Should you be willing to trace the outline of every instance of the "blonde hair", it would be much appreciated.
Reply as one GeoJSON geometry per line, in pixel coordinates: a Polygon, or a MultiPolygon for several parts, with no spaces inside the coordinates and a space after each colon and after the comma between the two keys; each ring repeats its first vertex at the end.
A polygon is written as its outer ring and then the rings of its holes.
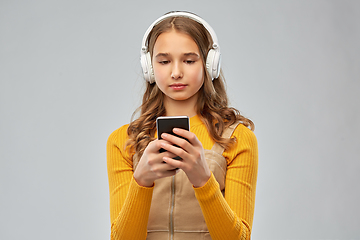
{"type": "MultiPolygon", "coordinates": [[[[210,35],[203,25],[191,19],[184,17],[174,17],[166,19],[154,26],[148,37],[148,46],[151,57],[155,43],[160,34],[174,30],[189,35],[195,42],[199,49],[203,64],[204,70],[204,83],[199,92],[197,108],[197,113],[204,123],[212,139],[226,149],[230,148],[235,139],[222,138],[221,136],[224,130],[233,123],[239,121],[244,125],[254,131],[254,123],[240,114],[238,110],[228,106],[228,100],[225,87],[225,80],[221,71],[219,78],[212,80],[206,69],[206,60],[207,54],[213,43],[210,35]]],[[[163,103],[164,95],[155,83],[146,82],[146,89],[142,100],[142,104],[134,113],[140,111],[140,116],[135,120],[130,123],[127,132],[129,137],[126,146],[131,146],[131,151],[136,154],[139,159],[150,141],[154,140],[156,128],[156,118],[165,115],[165,108],[163,103]]]]}

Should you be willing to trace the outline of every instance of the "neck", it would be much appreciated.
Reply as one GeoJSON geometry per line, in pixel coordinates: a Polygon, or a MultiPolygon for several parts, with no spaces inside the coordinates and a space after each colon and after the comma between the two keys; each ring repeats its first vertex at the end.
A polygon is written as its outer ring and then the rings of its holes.
{"type": "Polygon", "coordinates": [[[189,99],[180,101],[171,99],[172,98],[165,97],[164,102],[165,107],[166,111],[166,116],[185,116],[192,117],[196,115],[197,115],[197,110],[196,106],[197,100],[197,95],[195,95],[189,99]]]}

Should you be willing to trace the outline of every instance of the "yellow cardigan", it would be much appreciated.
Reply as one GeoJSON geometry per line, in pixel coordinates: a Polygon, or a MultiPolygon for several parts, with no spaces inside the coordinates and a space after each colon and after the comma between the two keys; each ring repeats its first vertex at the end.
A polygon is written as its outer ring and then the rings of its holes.
{"type": "MultiPolygon", "coordinates": [[[[229,150],[225,150],[223,155],[227,161],[227,171],[225,185],[225,198],[221,193],[219,186],[213,175],[203,187],[198,188],[194,188],[195,195],[199,202],[210,233],[213,240],[246,239],[250,239],[255,203],[255,198],[258,162],[258,156],[257,141],[253,132],[243,125],[239,123],[232,136],[237,138],[235,145],[229,150]]],[[[107,162],[109,183],[110,199],[111,240],[120,239],[142,240],[146,239],[146,232],[152,196],[153,188],[142,187],[137,184],[133,177],[133,172],[132,157],[124,146],[127,139],[127,129],[129,125],[127,124],[116,130],[110,136],[107,143],[107,162]]],[[[196,134],[202,144],[204,149],[211,149],[214,143],[209,134],[205,126],[197,115],[190,119],[190,131],[196,134]]]]}

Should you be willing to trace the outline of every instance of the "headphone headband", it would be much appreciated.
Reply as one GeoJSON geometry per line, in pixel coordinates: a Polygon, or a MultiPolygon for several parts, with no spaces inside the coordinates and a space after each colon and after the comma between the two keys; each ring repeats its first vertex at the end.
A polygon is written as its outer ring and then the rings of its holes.
{"type": "Polygon", "coordinates": [[[216,49],[220,50],[216,34],[215,33],[211,26],[204,20],[198,16],[194,14],[187,12],[177,11],[179,12],[171,12],[162,16],[153,22],[149,27],[145,33],[143,37],[142,44],[141,52],[147,53],[146,52],[148,51],[147,40],[149,34],[155,25],[156,25],[166,19],[173,17],[186,17],[191,19],[203,25],[209,33],[211,35],[213,42],[213,47],[216,51],[216,49]]]}

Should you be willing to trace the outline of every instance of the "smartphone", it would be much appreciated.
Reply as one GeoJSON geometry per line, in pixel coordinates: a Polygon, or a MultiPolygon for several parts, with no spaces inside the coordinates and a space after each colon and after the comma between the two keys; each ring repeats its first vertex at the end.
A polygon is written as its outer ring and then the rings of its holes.
{"type": "MultiPolygon", "coordinates": [[[[189,117],[187,116],[165,116],[163,117],[159,117],[156,119],[156,123],[158,139],[162,139],[161,136],[162,133],[166,133],[171,134],[180,138],[186,139],[172,132],[173,128],[179,128],[184,129],[189,131],[190,127],[189,126],[189,117]]],[[[160,152],[164,152],[165,150],[160,148],[160,152]]],[[[178,160],[182,159],[180,157],[179,157],[174,158],[178,160]]]]}

